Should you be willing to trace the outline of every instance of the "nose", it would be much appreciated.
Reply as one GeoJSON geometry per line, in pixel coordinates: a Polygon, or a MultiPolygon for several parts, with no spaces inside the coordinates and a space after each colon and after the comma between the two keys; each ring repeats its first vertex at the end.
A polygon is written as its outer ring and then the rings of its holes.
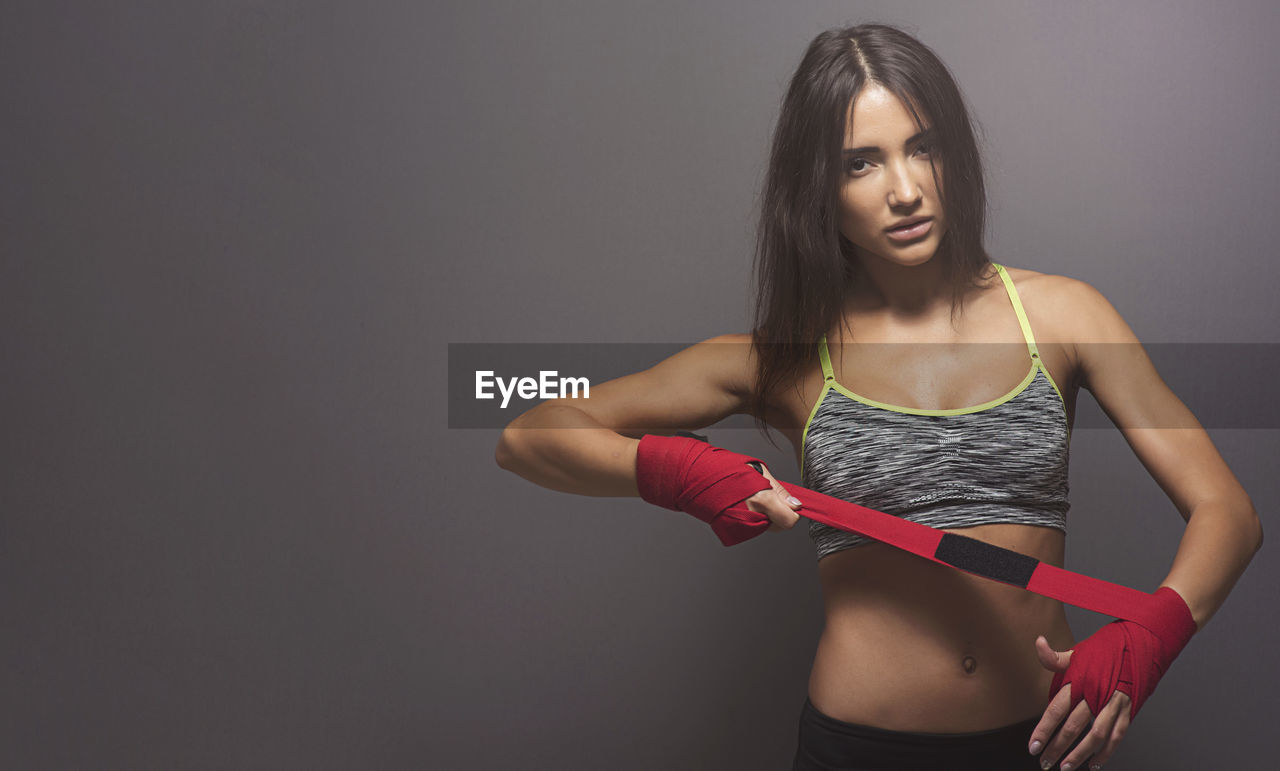
{"type": "Polygon", "coordinates": [[[909,207],[919,201],[922,196],[922,188],[913,177],[907,163],[895,163],[890,165],[889,190],[889,203],[893,206],[909,207]]]}

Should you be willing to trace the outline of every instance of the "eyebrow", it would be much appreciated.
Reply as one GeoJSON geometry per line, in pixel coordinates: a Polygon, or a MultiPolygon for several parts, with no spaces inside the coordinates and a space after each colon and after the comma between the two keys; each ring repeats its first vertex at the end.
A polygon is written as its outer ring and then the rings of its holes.
{"type": "MultiPolygon", "coordinates": [[[[846,148],[842,151],[844,155],[850,155],[860,153],[880,153],[882,149],[877,146],[865,146],[856,148],[846,148]]],[[[904,148],[924,138],[931,137],[934,129],[930,127],[908,138],[904,144],[904,148]]]]}

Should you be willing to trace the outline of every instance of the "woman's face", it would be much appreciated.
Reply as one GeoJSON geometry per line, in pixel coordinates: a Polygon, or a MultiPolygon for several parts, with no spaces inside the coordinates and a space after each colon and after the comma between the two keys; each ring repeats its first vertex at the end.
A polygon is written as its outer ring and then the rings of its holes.
{"type": "MultiPolygon", "coordinates": [[[[935,253],[947,226],[930,162],[931,141],[927,133],[921,136],[907,109],[897,97],[878,84],[867,84],[854,100],[846,131],[842,164],[840,232],[858,248],[862,259],[883,259],[902,265],[917,265],[927,262],[935,253]],[[905,221],[923,217],[931,218],[924,226],[904,234],[890,232],[890,228],[905,221]]],[[[939,162],[938,173],[941,180],[942,168],[939,162]]]]}

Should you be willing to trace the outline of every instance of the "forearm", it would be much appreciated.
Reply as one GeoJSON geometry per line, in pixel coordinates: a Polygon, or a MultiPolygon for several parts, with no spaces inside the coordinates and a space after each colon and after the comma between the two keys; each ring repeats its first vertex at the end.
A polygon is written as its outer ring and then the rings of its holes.
{"type": "Polygon", "coordinates": [[[1174,589],[1186,601],[1198,628],[1202,629],[1221,606],[1262,543],[1261,525],[1252,504],[1246,499],[1219,499],[1202,502],[1192,510],[1170,572],[1161,585],[1174,589]]]}
{"type": "Polygon", "coordinates": [[[636,480],[636,449],[640,440],[627,437],[605,427],[585,412],[569,405],[545,404],[530,410],[504,429],[495,456],[500,466],[536,484],[554,490],[584,495],[607,497],[639,496],[636,480]]]}

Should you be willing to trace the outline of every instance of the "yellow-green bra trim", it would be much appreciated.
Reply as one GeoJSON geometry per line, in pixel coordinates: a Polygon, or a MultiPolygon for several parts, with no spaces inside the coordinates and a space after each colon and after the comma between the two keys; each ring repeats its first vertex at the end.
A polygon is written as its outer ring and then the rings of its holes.
{"type": "Polygon", "coordinates": [[[808,430],[814,416],[829,390],[834,390],[854,400],[880,409],[912,415],[941,416],[969,414],[987,410],[1012,399],[1028,387],[1034,378],[1037,370],[1041,370],[1063,403],[1065,419],[1065,400],[1060,389],[1047,369],[1043,366],[1028,319],[1013,282],[1002,265],[992,263],[1002,280],[1017,316],[1032,361],[1030,369],[1021,382],[1006,394],[978,405],[952,409],[923,409],[893,405],[868,398],[848,390],[835,379],[825,334],[821,336],[819,343],[819,353],[824,379],[824,386],[808,416],[802,433],[801,452],[801,469],[803,465],[804,451],[808,430]]]}

